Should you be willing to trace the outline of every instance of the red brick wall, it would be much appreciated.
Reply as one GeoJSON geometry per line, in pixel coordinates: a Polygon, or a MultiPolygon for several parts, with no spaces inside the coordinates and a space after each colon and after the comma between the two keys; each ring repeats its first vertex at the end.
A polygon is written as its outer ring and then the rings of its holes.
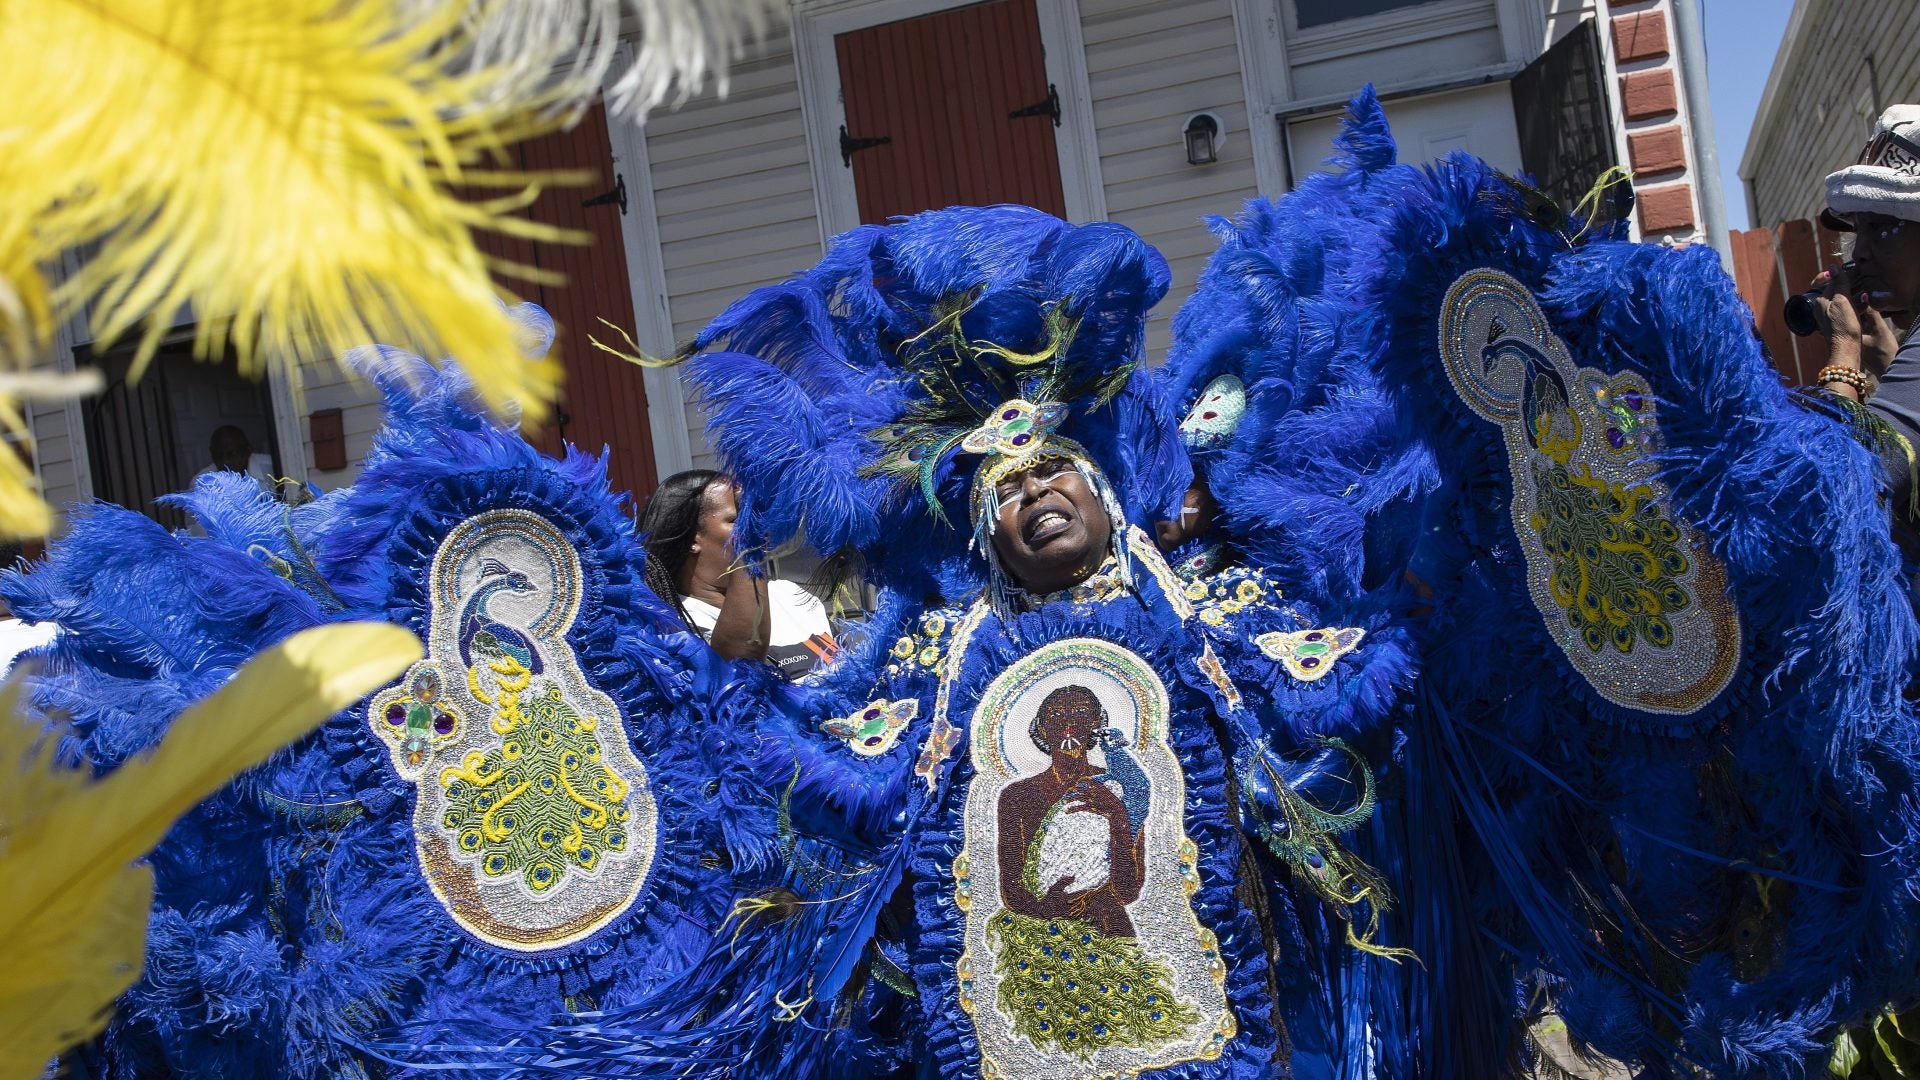
{"type": "Polygon", "coordinates": [[[1627,135],[1627,166],[1632,170],[1640,233],[1645,239],[1692,242],[1703,226],[1697,209],[1694,179],[1689,164],[1689,134],[1679,92],[1678,68],[1669,16],[1670,0],[1610,0],[1606,25],[1614,68],[1618,71],[1620,104],[1627,135]]]}

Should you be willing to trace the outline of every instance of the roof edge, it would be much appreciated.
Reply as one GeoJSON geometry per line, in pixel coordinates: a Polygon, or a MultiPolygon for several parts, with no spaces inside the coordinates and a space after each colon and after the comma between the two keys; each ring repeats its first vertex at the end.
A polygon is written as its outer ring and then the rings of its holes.
{"type": "Polygon", "coordinates": [[[1770,71],[1764,91],[1749,129],[1737,173],[1742,180],[1752,180],[1757,169],[1755,148],[1762,141],[1759,136],[1771,129],[1783,81],[1794,60],[1804,27],[1816,8],[1825,9],[1831,0],[1796,0],[1770,71]]]}

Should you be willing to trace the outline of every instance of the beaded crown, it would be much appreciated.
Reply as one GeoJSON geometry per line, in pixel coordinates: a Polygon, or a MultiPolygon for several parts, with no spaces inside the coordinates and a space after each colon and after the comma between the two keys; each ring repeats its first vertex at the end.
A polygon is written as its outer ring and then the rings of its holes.
{"type": "Polygon", "coordinates": [[[954,518],[977,524],[983,493],[1011,468],[1062,453],[1086,461],[1110,483],[1125,516],[1158,513],[1177,500],[1190,478],[1169,400],[1141,364],[1146,314],[1167,290],[1168,270],[1160,255],[1126,228],[1105,222],[1077,226],[1024,206],[929,211],[892,225],[862,227],[835,239],[819,266],[746,297],[701,332],[691,345],[690,377],[709,402],[708,437],[742,487],[741,537],[749,546],[781,543],[802,535],[818,550],[889,551],[887,574],[925,570],[963,553],[971,535],[954,518]]]}

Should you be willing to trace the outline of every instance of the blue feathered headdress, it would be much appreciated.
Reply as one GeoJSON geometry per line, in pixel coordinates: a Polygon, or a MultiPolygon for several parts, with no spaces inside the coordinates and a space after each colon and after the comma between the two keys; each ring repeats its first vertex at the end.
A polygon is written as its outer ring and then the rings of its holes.
{"type": "Polygon", "coordinates": [[[1397,151],[1377,97],[1369,87],[1355,96],[1329,162],[1337,171],[1311,174],[1280,202],[1254,198],[1236,218],[1209,220],[1221,245],[1203,272],[1196,292],[1175,317],[1169,361],[1159,371],[1171,397],[1190,407],[1180,431],[1237,544],[1296,596],[1326,605],[1397,573],[1390,558],[1366,550],[1380,512],[1432,472],[1421,450],[1398,439],[1393,409],[1373,367],[1344,358],[1340,347],[1366,317],[1333,282],[1347,274],[1370,270],[1381,257],[1370,218],[1408,182],[1411,170],[1396,166],[1397,151]]]}
{"type": "Polygon", "coordinates": [[[748,545],[778,544],[802,535],[818,550],[888,551],[885,570],[896,585],[918,576],[930,587],[945,561],[953,568],[970,538],[950,523],[976,517],[967,503],[979,456],[1007,460],[1046,444],[1069,445],[1098,465],[1127,516],[1144,517],[1169,507],[1188,483],[1172,416],[1162,391],[1140,366],[1146,313],[1166,292],[1169,276],[1165,260],[1129,229],[1105,223],[1076,226],[1023,206],[935,210],[890,226],[865,226],[837,238],[817,267],[738,301],[695,338],[690,377],[709,404],[708,436],[741,486],[740,534],[748,545]]]}

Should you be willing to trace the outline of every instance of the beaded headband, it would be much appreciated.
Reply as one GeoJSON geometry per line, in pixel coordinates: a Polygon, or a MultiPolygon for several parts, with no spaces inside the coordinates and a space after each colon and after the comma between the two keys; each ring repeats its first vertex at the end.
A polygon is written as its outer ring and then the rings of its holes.
{"type": "Polygon", "coordinates": [[[996,510],[993,494],[998,484],[1008,476],[1031,468],[1045,461],[1062,460],[1091,463],[1089,454],[1082,445],[1066,437],[1054,435],[1032,444],[1022,452],[1012,455],[993,454],[976,470],[970,493],[970,505],[976,522],[983,522],[983,516],[996,510]]]}

